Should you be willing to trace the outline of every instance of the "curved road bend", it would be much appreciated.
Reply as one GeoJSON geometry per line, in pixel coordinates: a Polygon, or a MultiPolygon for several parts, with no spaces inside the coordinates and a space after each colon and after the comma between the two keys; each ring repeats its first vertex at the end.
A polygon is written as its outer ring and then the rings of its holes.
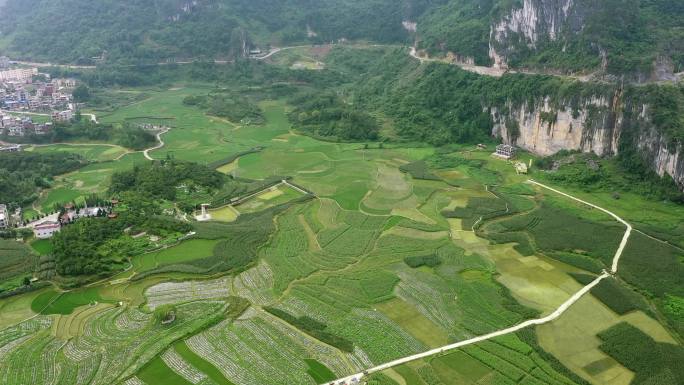
{"type": "Polygon", "coordinates": [[[170,131],[168,128],[161,131],[156,134],[157,142],[158,140],[159,144],[153,147],[147,149],[143,151],[144,157],[151,161],[156,160],[149,155],[150,151],[152,151],[160,149],[164,147],[165,143],[160,136],[170,131]]]}
{"type": "Polygon", "coordinates": [[[570,307],[588,293],[603,280],[617,273],[618,269],[619,261],[631,235],[632,227],[629,223],[612,212],[608,210],[533,180],[529,180],[528,182],[561,195],[578,202],[601,211],[609,215],[619,222],[626,226],[626,230],[619,246],[614,256],[611,271],[605,271],[592,282],[577,292],[552,313],[545,317],[526,321],[515,326],[470,339],[392,361],[369,369],[361,373],[354,374],[325,384],[345,385],[358,384],[363,377],[373,373],[379,372],[416,360],[439,354],[473,344],[516,332],[528,327],[545,324],[554,321],[567,311],[570,307]]]}

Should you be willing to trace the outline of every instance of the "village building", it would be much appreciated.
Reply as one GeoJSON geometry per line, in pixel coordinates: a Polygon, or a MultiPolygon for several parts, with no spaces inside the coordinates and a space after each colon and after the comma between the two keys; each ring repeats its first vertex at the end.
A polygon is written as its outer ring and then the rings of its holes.
{"type": "Polygon", "coordinates": [[[516,147],[506,144],[501,144],[496,147],[496,152],[492,155],[508,160],[513,159],[516,155],[516,147]]]}
{"type": "Polygon", "coordinates": [[[64,110],[66,111],[54,112],[52,116],[53,121],[60,122],[68,122],[72,120],[73,118],[73,111],[69,110],[64,110]]]}
{"type": "Polygon", "coordinates": [[[9,81],[13,80],[18,81],[25,83],[31,83],[34,75],[38,75],[38,68],[31,68],[25,69],[21,68],[19,69],[15,69],[0,71],[0,81],[9,81]]]}
{"type": "Polygon", "coordinates": [[[5,204],[0,204],[0,229],[4,229],[10,227],[9,218],[7,207],[5,204]]]}
{"type": "Polygon", "coordinates": [[[36,238],[41,239],[47,239],[52,237],[55,233],[60,231],[62,225],[58,222],[47,221],[42,223],[38,224],[33,227],[33,231],[36,238]]]}
{"type": "Polygon", "coordinates": [[[21,145],[17,145],[6,145],[0,146],[0,152],[20,152],[22,149],[21,145]]]}

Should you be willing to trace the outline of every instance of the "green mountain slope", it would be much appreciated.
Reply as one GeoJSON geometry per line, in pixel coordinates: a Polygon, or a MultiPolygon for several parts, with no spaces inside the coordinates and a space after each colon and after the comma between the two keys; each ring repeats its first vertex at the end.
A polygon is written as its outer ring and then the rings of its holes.
{"type": "Polygon", "coordinates": [[[432,54],[454,53],[462,60],[484,65],[518,68],[522,67],[551,72],[600,73],[612,76],[629,74],[629,80],[670,80],[678,72],[684,71],[684,3],[680,0],[305,0],[100,0],[7,0],[0,10],[0,27],[6,52],[14,57],[65,62],[87,62],[102,55],[110,62],[131,62],[204,57],[229,58],[244,55],[249,48],[327,42],[343,39],[373,41],[383,43],[414,43],[432,54]]]}
{"type": "Polygon", "coordinates": [[[630,74],[637,80],[645,80],[656,69],[670,73],[684,71],[684,2],[676,0],[498,0],[451,0],[448,4],[430,9],[418,22],[419,47],[435,53],[451,52],[482,65],[495,64],[512,67],[526,67],[566,72],[590,72],[601,70],[608,74],[617,75],[630,74]]]}
{"type": "Polygon", "coordinates": [[[0,29],[9,41],[7,51],[14,56],[34,59],[66,62],[85,61],[103,54],[111,61],[199,57],[232,57],[241,54],[253,42],[258,45],[327,42],[343,38],[357,40],[362,39],[383,42],[408,41],[409,35],[402,25],[402,21],[423,12],[433,1],[429,0],[396,1],[392,0],[286,0],[282,1],[268,0],[104,0],[95,2],[88,0],[9,0],[0,13],[0,29]]]}

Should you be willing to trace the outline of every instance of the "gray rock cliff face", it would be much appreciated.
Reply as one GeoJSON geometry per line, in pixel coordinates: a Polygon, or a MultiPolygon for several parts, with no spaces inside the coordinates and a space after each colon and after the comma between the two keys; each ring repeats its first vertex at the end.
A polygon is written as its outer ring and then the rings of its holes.
{"type": "Polygon", "coordinates": [[[650,118],[648,105],[635,106],[640,110],[635,114],[630,114],[632,121],[627,122],[623,113],[625,106],[619,92],[613,98],[595,97],[585,100],[575,109],[568,107],[556,108],[551,105],[548,98],[533,105],[514,106],[510,103],[504,108],[490,108],[494,124],[493,135],[502,138],[505,143],[514,145],[541,156],[548,156],[563,150],[576,150],[605,157],[618,155],[621,136],[628,125],[637,131],[635,145],[640,153],[655,172],[662,176],[670,175],[684,191],[684,150],[681,145],[674,146],[661,134],[657,131],[650,118]]]}
{"type": "Polygon", "coordinates": [[[497,68],[506,68],[508,58],[521,44],[530,49],[536,49],[538,43],[542,40],[554,41],[560,38],[561,34],[565,32],[576,32],[582,29],[584,17],[583,8],[575,6],[575,0],[523,0],[521,8],[514,8],[491,26],[489,55],[497,68]]]}

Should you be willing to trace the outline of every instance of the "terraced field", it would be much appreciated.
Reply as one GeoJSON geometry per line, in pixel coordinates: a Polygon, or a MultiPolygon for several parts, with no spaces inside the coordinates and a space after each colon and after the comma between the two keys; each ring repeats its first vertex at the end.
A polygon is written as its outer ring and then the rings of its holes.
{"type": "MultiPolygon", "coordinates": [[[[66,291],[54,287],[0,300],[0,383],[7,384],[247,385],[280,384],[317,385],[395,359],[507,327],[556,308],[581,286],[570,274],[591,272],[591,265],[568,264],[567,253],[601,264],[615,245],[615,227],[594,211],[557,200],[530,186],[506,163],[467,149],[484,166],[429,170],[436,177],[429,180],[415,179],[399,168],[434,155],[434,148],[386,145],[383,149],[365,150],[362,144],[322,142],[290,132],[283,101],[261,102],[268,122],[262,126],[239,126],[181,104],[184,96],[207,93],[208,86],[177,87],[166,92],[148,91],[149,98],[100,118],[108,122],[155,117],[173,121],[174,129],[165,136],[166,147],[151,153],[157,160],[167,156],[209,163],[261,145],[265,148],[219,170],[260,181],[275,175],[289,178],[315,195],[312,199],[284,184],[230,208],[213,211],[214,221],[196,225],[196,235],[175,245],[133,258],[129,270],[86,288],[66,291]],[[164,325],[155,319],[155,310],[175,307],[175,321],[164,325]],[[562,223],[571,223],[593,242],[564,236],[562,223]],[[496,190],[487,187],[493,180],[501,184],[496,190]]],[[[675,345],[678,339],[656,321],[657,314],[641,310],[618,316],[591,295],[557,322],[389,370],[371,381],[389,385],[514,384],[627,384],[634,374],[600,349],[596,334],[622,321],[629,322],[659,342],[675,345]],[[581,321],[585,313],[601,315],[598,322],[581,321]]],[[[80,149],[101,162],[60,178],[58,184],[40,201],[43,207],[93,191],[105,191],[110,173],[146,161],[138,154],[127,154],[114,162],[112,153],[80,149]]],[[[48,252],[46,245],[34,244],[37,252],[48,252]]]]}

